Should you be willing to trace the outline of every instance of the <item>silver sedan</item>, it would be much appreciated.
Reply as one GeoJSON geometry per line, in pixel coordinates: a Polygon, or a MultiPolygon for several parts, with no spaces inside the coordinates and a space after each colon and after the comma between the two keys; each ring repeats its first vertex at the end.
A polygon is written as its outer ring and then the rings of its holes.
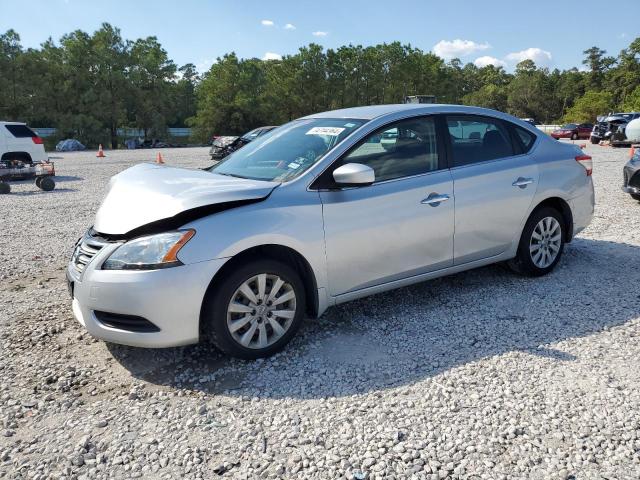
{"type": "Polygon", "coordinates": [[[497,262],[506,262],[519,273],[536,277],[550,272],[560,260],[564,245],[590,223],[594,208],[591,158],[574,145],[557,142],[530,125],[504,113],[474,107],[412,104],[363,107],[315,114],[287,123],[245,146],[208,171],[142,164],[114,176],[92,227],[77,243],[67,271],[75,317],[95,336],[111,342],[148,347],[184,345],[207,338],[228,354],[249,359],[271,355],[286,346],[305,317],[319,317],[328,307],[357,298],[497,262]]]}

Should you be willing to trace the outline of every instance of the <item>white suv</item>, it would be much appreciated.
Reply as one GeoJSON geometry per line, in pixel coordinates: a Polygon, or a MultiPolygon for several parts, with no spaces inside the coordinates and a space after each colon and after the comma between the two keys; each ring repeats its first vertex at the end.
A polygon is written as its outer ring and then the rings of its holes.
{"type": "Polygon", "coordinates": [[[0,121],[0,161],[9,160],[19,160],[28,164],[33,164],[42,162],[46,162],[48,158],[44,148],[43,141],[37,134],[23,123],[17,122],[8,122],[0,121]]]}

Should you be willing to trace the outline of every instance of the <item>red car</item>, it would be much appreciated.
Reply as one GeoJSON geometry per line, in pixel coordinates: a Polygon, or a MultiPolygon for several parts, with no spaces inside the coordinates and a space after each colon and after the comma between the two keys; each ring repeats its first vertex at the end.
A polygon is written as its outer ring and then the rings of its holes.
{"type": "Polygon", "coordinates": [[[560,129],[554,130],[551,134],[552,137],[556,139],[566,138],[574,140],[581,139],[589,139],[591,132],[593,128],[593,124],[586,123],[580,124],[575,124],[571,123],[569,124],[563,125],[560,129]]]}

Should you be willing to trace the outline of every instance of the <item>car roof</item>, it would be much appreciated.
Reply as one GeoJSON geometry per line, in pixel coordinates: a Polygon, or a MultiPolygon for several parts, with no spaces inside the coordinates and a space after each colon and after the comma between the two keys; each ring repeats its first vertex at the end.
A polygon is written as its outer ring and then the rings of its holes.
{"type": "Polygon", "coordinates": [[[23,122],[7,121],[0,121],[0,125],[25,125],[27,124],[23,122]]]}
{"type": "Polygon", "coordinates": [[[378,105],[348,108],[329,111],[313,114],[303,117],[305,119],[334,118],[356,119],[369,120],[387,115],[395,114],[401,112],[412,112],[418,114],[449,113],[471,114],[486,115],[512,120],[517,120],[520,124],[522,121],[510,115],[494,110],[479,107],[447,104],[388,104],[384,105],[378,105]]]}

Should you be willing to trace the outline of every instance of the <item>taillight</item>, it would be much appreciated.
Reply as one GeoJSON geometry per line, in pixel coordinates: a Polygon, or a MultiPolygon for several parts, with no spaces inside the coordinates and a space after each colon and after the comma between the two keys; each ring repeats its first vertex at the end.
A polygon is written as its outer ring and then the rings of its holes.
{"type": "Polygon", "coordinates": [[[38,136],[33,136],[35,137],[31,137],[34,144],[43,144],[43,140],[42,138],[38,136]]]}
{"type": "Polygon", "coordinates": [[[593,168],[593,164],[592,157],[588,155],[579,155],[575,157],[575,160],[585,168],[587,176],[591,176],[592,174],[593,168]]]}

